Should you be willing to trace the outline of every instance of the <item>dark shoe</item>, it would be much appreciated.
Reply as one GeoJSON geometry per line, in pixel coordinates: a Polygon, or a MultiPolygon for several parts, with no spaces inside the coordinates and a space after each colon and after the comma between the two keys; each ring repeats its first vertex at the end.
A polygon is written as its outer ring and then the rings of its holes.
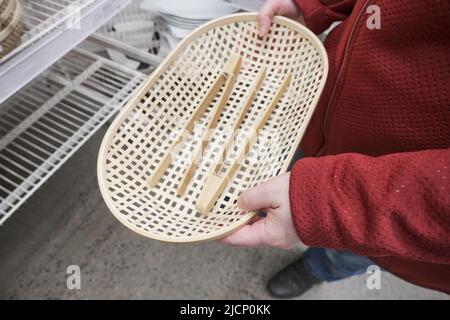
{"type": "Polygon", "coordinates": [[[312,287],[322,282],[322,281],[311,275],[304,265],[302,257],[289,265],[280,271],[271,278],[268,283],[267,289],[272,297],[286,299],[296,297],[301,295],[307,291],[312,287]]]}

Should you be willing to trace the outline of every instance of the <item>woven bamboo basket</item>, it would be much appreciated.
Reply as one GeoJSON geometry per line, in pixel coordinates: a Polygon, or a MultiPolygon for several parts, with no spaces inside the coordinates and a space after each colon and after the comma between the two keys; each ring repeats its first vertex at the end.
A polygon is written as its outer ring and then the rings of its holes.
{"type": "Polygon", "coordinates": [[[14,16],[16,5],[16,0],[6,0],[6,1],[0,4],[0,31],[4,30],[11,22],[14,16]]]}
{"type": "Polygon", "coordinates": [[[328,64],[326,53],[319,39],[305,27],[287,18],[276,17],[269,34],[261,39],[257,34],[256,13],[244,13],[227,16],[203,25],[183,40],[150,77],[115,119],[104,137],[98,156],[98,177],[101,192],[108,207],[115,217],[130,229],[146,237],[169,242],[201,242],[220,238],[248,223],[255,213],[242,211],[236,204],[239,193],[286,171],[312,115],[327,78],[328,64]],[[215,129],[209,138],[203,154],[191,175],[185,174],[191,165],[197,140],[189,136],[178,145],[177,154],[172,149],[203,107],[193,132],[200,132],[215,120],[215,129]],[[222,190],[211,186],[211,170],[222,156],[223,146],[231,138],[224,132],[237,123],[240,129],[233,147],[227,153],[216,177],[222,177],[222,190]],[[228,75],[225,87],[211,95],[219,77],[228,75]],[[236,64],[230,69],[230,57],[240,57],[240,67],[236,64]],[[254,129],[262,129],[253,143],[249,142],[254,129]],[[212,206],[205,211],[201,203],[207,198],[212,206]],[[222,174],[231,172],[231,167],[237,169],[224,179],[222,174]],[[184,192],[179,192],[182,182],[186,182],[184,192]],[[235,160],[244,155],[238,166],[235,160]],[[228,93],[227,100],[221,99],[228,93]],[[245,117],[241,117],[245,107],[245,117]],[[161,170],[161,175],[154,179],[161,170]]]}
{"type": "Polygon", "coordinates": [[[19,43],[22,33],[22,29],[21,18],[22,12],[20,4],[18,0],[4,0],[0,5],[1,10],[0,11],[0,59],[4,56],[9,52],[19,43]]]}
{"type": "Polygon", "coordinates": [[[4,11],[5,12],[7,7],[9,6],[11,1],[9,0],[0,0],[0,17],[4,11]]]}

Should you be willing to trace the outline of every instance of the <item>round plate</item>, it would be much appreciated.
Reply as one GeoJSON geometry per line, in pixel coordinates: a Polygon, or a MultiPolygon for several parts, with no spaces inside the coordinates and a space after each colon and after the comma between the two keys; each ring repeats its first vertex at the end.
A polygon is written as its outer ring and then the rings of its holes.
{"type": "Polygon", "coordinates": [[[165,0],[148,0],[141,3],[141,8],[166,14],[193,19],[208,19],[208,20],[220,17],[237,11],[237,9],[229,5],[222,0],[173,0],[169,1],[165,0]]]}

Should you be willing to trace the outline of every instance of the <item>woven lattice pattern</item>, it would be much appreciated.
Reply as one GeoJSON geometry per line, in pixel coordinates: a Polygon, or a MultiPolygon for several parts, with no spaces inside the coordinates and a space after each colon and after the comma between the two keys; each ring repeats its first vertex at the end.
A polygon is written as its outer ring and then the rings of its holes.
{"type": "Polygon", "coordinates": [[[3,3],[0,4],[0,31],[4,30],[11,22],[12,19],[14,15],[15,5],[15,1],[11,0],[8,0],[3,3]]]}
{"type": "MultiPolygon", "coordinates": [[[[138,96],[132,100],[111,125],[100,150],[98,171],[101,190],[109,208],[119,220],[133,230],[145,236],[161,240],[177,242],[193,242],[219,238],[246,223],[255,213],[242,211],[235,204],[240,193],[286,170],[310,118],[323,87],[328,69],[325,51],[317,38],[302,26],[283,18],[277,18],[268,36],[262,39],[258,37],[255,14],[237,14],[209,23],[183,41],[150,78],[138,96]],[[173,161],[156,187],[148,188],[148,179],[169,149],[170,145],[200,102],[229,58],[233,54],[239,54],[243,60],[241,69],[212,139],[184,196],[177,196],[176,189],[188,163],[181,161],[173,161]],[[250,129],[268,105],[287,73],[292,73],[292,80],[284,95],[266,124],[258,142],[253,145],[247,158],[218,199],[211,213],[205,216],[196,211],[195,205],[212,162],[218,156],[217,151],[223,142],[226,129],[235,118],[245,99],[257,73],[263,67],[267,67],[267,75],[242,125],[242,136],[250,129]]],[[[188,139],[181,149],[181,154],[189,154],[193,147],[192,141],[188,139]]],[[[214,100],[202,119],[206,120],[214,105],[214,100]]],[[[226,158],[231,159],[240,146],[238,142],[235,149],[226,158]]]]}
{"type": "Polygon", "coordinates": [[[21,16],[22,12],[20,4],[18,0],[4,0],[0,5],[0,58],[10,51],[19,43],[22,32],[21,16]]]}
{"type": "Polygon", "coordinates": [[[9,0],[0,0],[0,14],[4,12],[6,7],[8,6],[9,0]]]}

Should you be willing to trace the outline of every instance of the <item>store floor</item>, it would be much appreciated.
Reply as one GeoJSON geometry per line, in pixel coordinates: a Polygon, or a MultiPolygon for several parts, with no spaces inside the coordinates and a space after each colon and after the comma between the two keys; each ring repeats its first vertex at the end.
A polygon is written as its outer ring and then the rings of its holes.
{"type": "MultiPolygon", "coordinates": [[[[287,251],[265,248],[256,249],[228,247],[216,242],[198,245],[175,245],[162,243],[145,238],[130,231],[119,223],[108,211],[99,192],[96,176],[96,158],[101,139],[105,132],[104,127],[80,150],[0,228],[0,298],[43,299],[47,298],[78,299],[235,299],[269,298],[263,286],[271,275],[286,263],[295,258],[302,249],[287,251]],[[68,290],[66,283],[66,270],[69,265],[79,265],[81,272],[81,290],[68,290]]],[[[412,298],[449,299],[450,296],[411,285],[387,273],[382,273],[381,290],[368,290],[366,286],[366,275],[339,282],[320,285],[306,294],[303,299],[397,299],[412,298]]]]}

